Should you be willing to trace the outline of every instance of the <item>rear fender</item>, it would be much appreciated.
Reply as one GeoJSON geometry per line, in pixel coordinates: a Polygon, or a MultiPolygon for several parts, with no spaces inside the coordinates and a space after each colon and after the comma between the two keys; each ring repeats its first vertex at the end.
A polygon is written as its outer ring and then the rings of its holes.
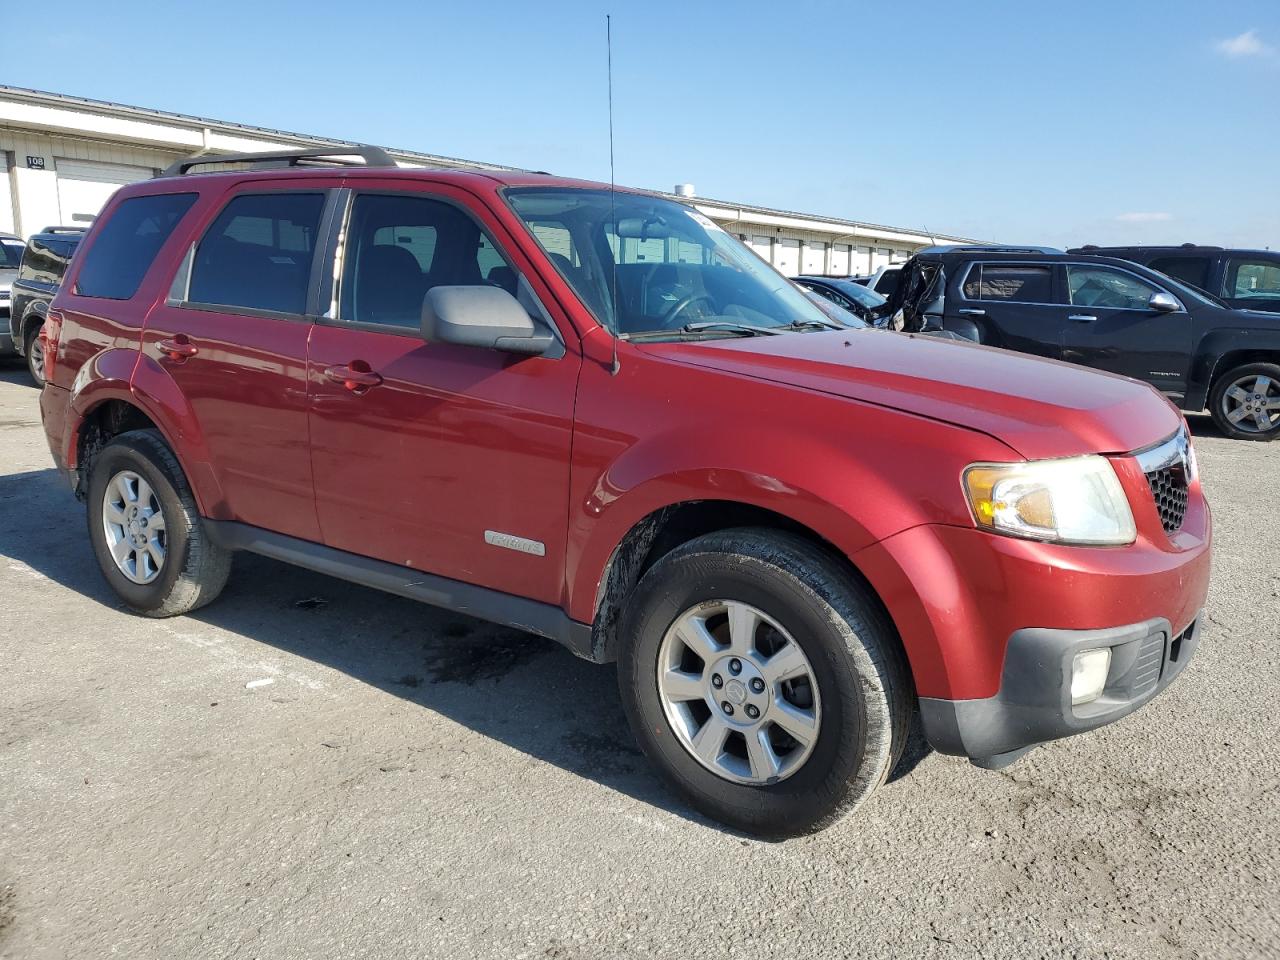
{"type": "Polygon", "coordinates": [[[1270,361],[1280,363],[1280,329],[1270,328],[1241,329],[1237,328],[1221,328],[1209,331],[1201,341],[1195,354],[1189,379],[1187,395],[1182,406],[1184,410],[1197,411],[1207,406],[1208,395],[1215,378],[1225,372],[1230,362],[1223,359],[1230,354],[1241,352],[1272,355],[1270,361]]]}

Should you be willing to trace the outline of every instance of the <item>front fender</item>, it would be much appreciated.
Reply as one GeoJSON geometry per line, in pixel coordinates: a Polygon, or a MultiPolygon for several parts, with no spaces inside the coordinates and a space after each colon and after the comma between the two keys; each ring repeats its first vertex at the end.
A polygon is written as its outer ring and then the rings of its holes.
{"type": "MultiPolygon", "coordinates": [[[[778,514],[815,533],[848,557],[883,538],[921,523],[970,523],[959,485],[963,467],[979,459],[1017,459],[1016,453],[992,438],[935,422],[882,410],[859,410],[855,404],[826,404],[826,419],[806,418],[802,412],[780,410],[746,431],[716,429],[696,419],[647,435],[604,463],[585,465],[576,452],[566,574],[570,615],[581,622],[592,622],[599,588],[615,552],[632,528],[663,508],[696,501],[718,501],[752,506],[778,514]],[[850,412],[854,420],[843,424],[832,408],[850,412]]],[[[591,456],[599,438],[580,437],[577,450],[591,456]]]]}
{"type": "Polygon", "coordinates": [[[1224,371],[1222,358],[1229,354],[1244,351],[1255,353],[1273,353],[1280,358],[1280,330],[1275,327],[1241,328],[1215,328],[1207,332],[1196,349],[1183,408],[1192,411],[1202,410],[1207,404],[1208,396],[1215,377],[1224,371]]]}

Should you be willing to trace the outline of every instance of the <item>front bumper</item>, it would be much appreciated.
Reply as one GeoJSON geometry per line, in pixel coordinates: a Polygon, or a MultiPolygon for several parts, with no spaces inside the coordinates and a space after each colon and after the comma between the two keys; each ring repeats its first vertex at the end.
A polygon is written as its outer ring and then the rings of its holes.
{"type": "Polygon", "coordinates": [[[1201,615],[1188,624],[1173,628],[1168,620],[1157,618],[1121,627],[1094,630],[1020,629],[1009,638],[999,692],[989,698],[958,700],[922,697],[919,702],[927,739],[939,752],[970,757],[981,766],[1000,767],[1033,746],[1115,722],[1141,707],[1169,685],[1185,668],[1199,644],[1201,615]],[[1072,663],[1076,652],[1107,647],[1113,651],[1103,695],[1093,702],[1073,706],[1071,694],[1072,663]]]}

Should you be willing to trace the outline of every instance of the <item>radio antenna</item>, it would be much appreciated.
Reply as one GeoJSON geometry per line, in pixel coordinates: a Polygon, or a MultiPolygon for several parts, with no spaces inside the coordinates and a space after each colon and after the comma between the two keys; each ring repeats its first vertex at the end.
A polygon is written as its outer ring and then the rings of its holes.
{"type": "Polygon", "coordinates": [[[614,326],[613,335],[611,375],[617,375],[620,369],[617,344],[620,332],[617,291],[617,262],[621,254],[623,241],[618,232],[615,197],[616,193],[614,155],[612,77],[611,16],[606,14],[607,75],[609,144],[610,188],[610,210],[613,229],[617,244],[617,251],[611,256],[611,305],[614,326]]]}

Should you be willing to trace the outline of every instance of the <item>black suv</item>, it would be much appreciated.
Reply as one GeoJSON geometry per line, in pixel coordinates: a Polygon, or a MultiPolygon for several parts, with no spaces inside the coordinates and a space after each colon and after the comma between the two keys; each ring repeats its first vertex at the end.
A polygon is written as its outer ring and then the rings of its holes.
{"type": "Polygon", "coordinates": [[[1146,381],[1159,388],[1185,411],[1198,412],[1206,407],[1223,433],[1238,439],[1271,440],[1280,434],[1280,315],[1233,308],[1220,299],[1156,271],[1126,260],[1087,254],[1066,254],[1046,248],[955,247],[929,247],[903,266],[903,281],[885,308],[907,332],[947,330],[972,341],[1085,365],[1146,381]]]}
{"type": "Polygon", "coordinates": [[[1098,255],[1119,258],[1141,264],[1216,296],[1234,308],[1280,312],[1280,252],[1239,249],[1184,244],[1180,246],[1100,247],[1091,245],[1070,249],[1068,253],[1098,255]]]}
{"type": "Polygon", "coordinates": [[[43,386],[43,350],[39,336],[49,304],[57,292],[70,261],[85,232],[82,227],[48,227],[28,239],[16,277],[13,281],[7,329],[1,332],[11,337],[13,348],[27,360],[28,369],[37,386],[43,386]]]}

